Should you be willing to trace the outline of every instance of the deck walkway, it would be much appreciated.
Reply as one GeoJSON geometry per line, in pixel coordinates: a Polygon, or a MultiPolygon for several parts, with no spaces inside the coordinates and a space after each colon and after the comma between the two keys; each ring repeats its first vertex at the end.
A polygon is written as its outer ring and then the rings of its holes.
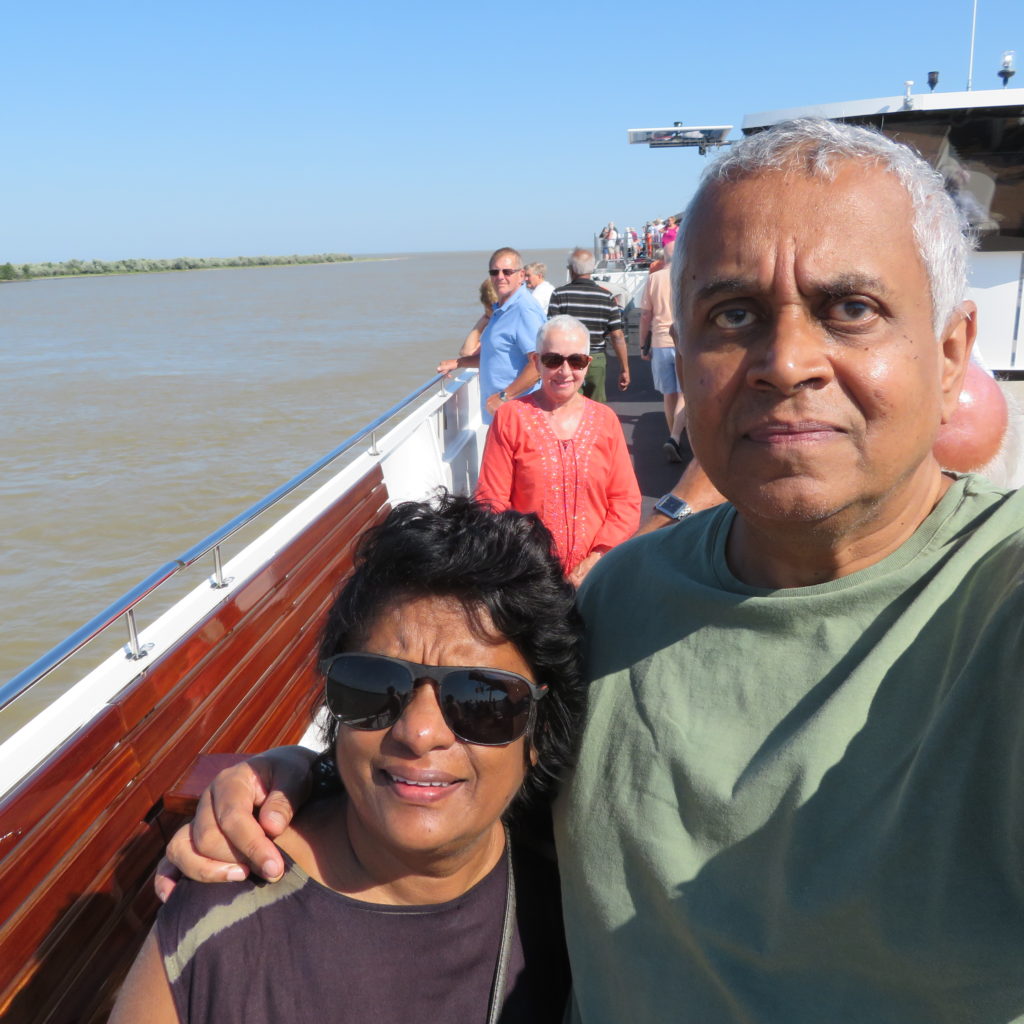
{"type": "Polygon", "coordinates": [[[623,394],[617,391],[618,361],[614,358],[608,358],[608,404],[620,418],[633,461],[643,497],[643,519],[650,514],[656,501],[674,486],[684,468],[683,464],[667,462],[662,446],[668,434],[664,417],[662,396],[653,388],[650,363],[642,360],[631,344],[630,359],[631,388],[623,394]]]}

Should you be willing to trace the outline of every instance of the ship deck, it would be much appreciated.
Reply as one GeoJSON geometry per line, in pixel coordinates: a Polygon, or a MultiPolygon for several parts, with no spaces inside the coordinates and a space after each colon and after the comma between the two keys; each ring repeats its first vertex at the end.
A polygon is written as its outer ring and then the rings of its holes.
{"type": "Polygon", "coordinates": [[[684,467],[681,463],[668,463],[662,446],[668,434],[664,417],[662,396],[654,389],[651,374],[650,363],[643,360],[631,347],[630,362],[631,388],[623,394],[618,392],[615,384],[618,362],[614,359],[609,359],[608,387],[609,405],[619,417],[634,464],[643,499],[643,519],[651,514],[655,502],[675,485],[684,467]]]}

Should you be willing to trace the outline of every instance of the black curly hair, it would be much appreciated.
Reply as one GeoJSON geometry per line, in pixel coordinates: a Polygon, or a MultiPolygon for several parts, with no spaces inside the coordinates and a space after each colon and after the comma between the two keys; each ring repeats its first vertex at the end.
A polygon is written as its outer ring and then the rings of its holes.
{"type": "MultiPolygon", "coordinates": [[[[343,651],[359,650],[383,610],[394,603],[421,597],[441,597],[459,600],[477,634],[491,638],[496,631],[515,646],[530,667],[536,682],[549,686],[548,694],[536,704],[533,730],[529,738],[537,757],[515,802],[550,794],[573,759],[583,701],[581,638],[582,625],[574,605],[575,589],[566,581],[547,530],[535,515],[508,511],[496,513],[470,499],[442,492],[434,501],[398,504],[380,524],[367,530],[357,545],[354,572],[347,578],[329,612],[320,643],[320,661],[343,651]]],[[[322,767],[334,775],[332,760],[340,724],[331,716],[324,732],[327,749],[322,757],[322,767]]]]}

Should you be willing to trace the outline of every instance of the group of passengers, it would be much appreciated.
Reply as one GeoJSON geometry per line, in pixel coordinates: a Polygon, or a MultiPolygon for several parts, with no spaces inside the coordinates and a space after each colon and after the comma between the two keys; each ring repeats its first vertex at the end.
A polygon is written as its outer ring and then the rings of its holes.
{"type": "Polygon", "coordinates": [[[621,309],[612,294],[592,279],[596,261],[590,250],[573,249],[567,264],[571,280],[558,288],[544,288],[546,267],[538,262],[525,265],[518,250],[503,247],[490,256],[488,280],[481,287],[481,302],[488,287],[496,297],[472,329],[456,358],[442,361],[437,370],[448,373],[469,366],[479,367],[484,421],[491,421],[483,455],[476,497],[496,511],[511,510],[537,514],[554,539],[555,548],[569,579],[578,586],[600,557],[636,532],[640,522],[641,495],[619,421],[605,404],[606,342],[619,354],[618,387],[624,390],[630,382],[621,309]]]}
{"type": "MultiPolygon", "coordinates": [[[[1024,1020],[1024,839],[1024,687],[1024,495],[941,467],[972,441],[954,430],[977,319],[965,295],[967,239],[940,177],[912,152],[864,128],[799,121],[745,139],[709,168],[686,213],[673,280],[692,447],[718,505],[608,552],[577,591],[569,581],[577,541],[544,527],[546,487],[566,495],[566,467],[547,477],[549,461],[596,421],[579,387],[590,356],[586,326],[562,314],[545,323],[514,250],[497,250],[489,265],[497,299],[474,352],[452,363],[480,366],[485,411],[495,415],[480,488],[499,512],[464,498],[398,506],[364,537],[319,641],[327,726],[323,754],[292,748],[263,754],[221,774],[169,851],[194,882],[165,869],[157,883],[166,904],[125,985],[111,1021],[131,1021],[562,1021],[614,1024],[840,1021],[846,1023],[1024,1020]],[[528,351],[509,338],[520,322],[532,328],[528,351]],[[560,883],[550,854],[549,808],[560,883]],[[517,481],[519,462],[537,479],[517,481]]],[[[617,440],[592,475],[615,475],[617,440]]],[[[588,453],[574,471],[591,476],[588,453]]]]}
{"type": "Polygon", "coordinates": [[[608,260],[653,261],[656,257],[657,250],[674,240],[678,232],[679,214],[665,219],[657,218],[646,222],[639,231],[631,226],[621,230],[617,229],[614,222],[610,222],[602,228],[598,235],[602,260],[608,260]]]}

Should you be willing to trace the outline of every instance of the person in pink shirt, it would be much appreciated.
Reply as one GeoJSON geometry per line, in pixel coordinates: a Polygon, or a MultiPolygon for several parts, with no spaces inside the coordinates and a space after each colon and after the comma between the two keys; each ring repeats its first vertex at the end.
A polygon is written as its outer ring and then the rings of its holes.
{"type": "Polygon", "coordinates": [[[579,392],[590,360],[588,328],[575,318],[564,314],[548,321],[540,332],[533,362],[542,379],[539,391],[504,404],[498,409],[487,438],[475,497],[498,512],[509,508],[536,513],[554,537],[557,554],[570,581],[578,585],[605,552],[633,535],[640,521],[641,496],[621,427],[613,411],[579,392]]]}

